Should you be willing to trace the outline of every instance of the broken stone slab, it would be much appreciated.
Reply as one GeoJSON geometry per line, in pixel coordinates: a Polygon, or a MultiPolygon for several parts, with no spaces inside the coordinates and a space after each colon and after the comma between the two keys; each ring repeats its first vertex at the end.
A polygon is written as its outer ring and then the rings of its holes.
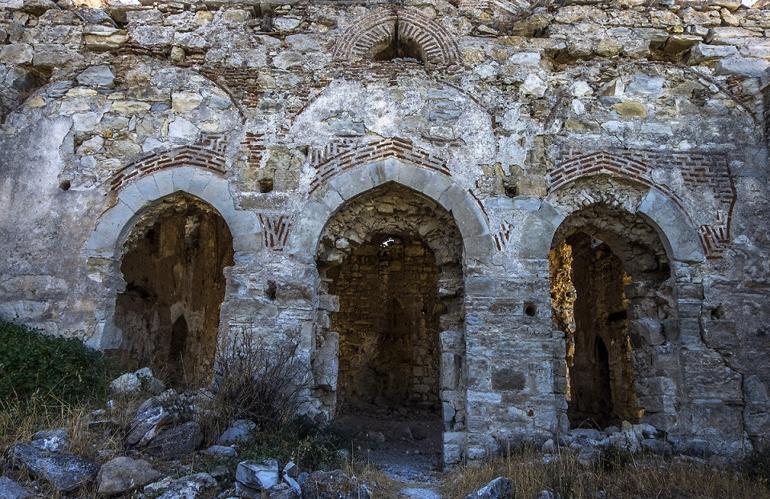
{"type": "Polygon", "coordinates": [[[512,488],[512,482],[509,478],[503,477],[497,477],[479,489],[477,491],[466,496],[465,499],[509,499],[513,497],[512,488]]]}
{"type": "Polygon", "coordinates": [[[33,446],[41,450],[52,452],[61,452],[69,450],[70,446],[70,438],[67,430],[63,428],[41,431],[34,434],[30,443],[33,446]]]}
{"type": "Polygon", "coordinates": [[[251,438],[256,427],[256,423],[249,420],[236,420],[221,434],[217,440],[217,443],[221,446],[246,442],[251,438]]]}
{"type": "Polygon", "coordinates": [[[10,478],[4,476],[0,476],[0,499],[26,499],[34,497],[28,490],[10,478]]]}
{"type": "Polygon", "coordinates": [[[257,491],[264,491],[269,489],[280,482],[279,473],[279,466],[277,461],[272,459],[261,462],[249,461],[244,461],[238,464],[236,471],[236,481],[249,489],[253,489],[257,491]]]}
{"type": "Polygon", "coordinates": [[[300,476],[300,469],[298,465],[292,461],[290,461],[283,467],[283,473],[284,477],[287,476],[296,479],[300,476]]]}
{"type": "Polygon", "coordinates": [[[298,499],[301,497],[300,493],[295,490],[290,484],[286,483],[281,483],[272,487],[266,491],[266,497],[269,499],[298,499]]]}
{"type": "Polygon", "coordinates": [[[110,389],[114,394],[123,395],[139,393],[142,387],[141,382],[135,373],[126,373],[113,380],[110,384],[110,389]]]}
{"type": "Polygon", "coordinates": [[[24,469],[30,473],[47,481],[59,492],[71,492],[94,480],[99,470],[99,465],[71,454],[58,453],[45,451],[28,444],[20,443],[11,447],[8,452],[8,458],[13,465],[24,469]]]}
{"type": "Polygon", "coordinates": [[[146,400],[139,406],[133,419],[126,440],[127,445],[140,447],[145,445],[157,435],[160,429],[174,421],[175,417],[171,410],[167,409],[166,406],[173,405],[175,394],[172,390],[168,390],[160,396],[155,396],[146,400]]]}
{"type": "Polygon", "coordinates": [[[188,475],[172,481],[170,477],[148,485],[144,487],[143,492],[145,495],[159,499],[177,499],[181,498],[190,499],[194,499],[206,497],[213,497],[214,493],[218,488],[217,480],[207,473],[196,473],[198,474],[188,475]]]}
{"type": "Polygon", "coordinates": [[[354,477],[350,477],[341,470],[334,470],[332,471],[318,471],[311,473],[301,485],[302,493],[302,497],[315,498],[357,499],[369,499],[373,496],[367,485],[354,477]]]}
{"type": "Polygon", "coordinates": [[[111,495],[122,494],[156,481],[163,475],[153,468],[151,464],[146,461],[140,459],[136,460],[125,456],[121,456],[113,459],[102,466],[97,476],[98,493],[104,495],[111,495]]]}
{"type": "Polygon", "coordinates": [[[192,453],[200,446],[203,441],[203,434],[199,423],[195,421],[190,421],[174,427],[161,431],[157,436],[153,438],[145,448],[146,452],[156,457],[163,459],[177,459],[192,453]]]}

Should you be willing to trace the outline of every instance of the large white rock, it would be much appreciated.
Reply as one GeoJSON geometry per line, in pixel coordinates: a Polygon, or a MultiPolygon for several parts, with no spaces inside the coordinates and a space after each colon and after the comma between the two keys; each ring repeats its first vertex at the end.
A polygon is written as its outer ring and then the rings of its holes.
{"type": "Polygon", "coordinates": [[[246,461],[239,463],[236,470],[236,481],[244,485],[249,488],[257,490],[267,490],[280,482],[279,467],[277,460],[267,460],[262,462],[246,461]]]}

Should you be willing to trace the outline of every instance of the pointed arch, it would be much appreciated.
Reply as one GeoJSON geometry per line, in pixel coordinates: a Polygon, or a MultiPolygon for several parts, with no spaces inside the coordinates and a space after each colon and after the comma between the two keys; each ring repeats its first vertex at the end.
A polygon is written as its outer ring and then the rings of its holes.
{"type": "Polygon", "coordinates": [[[485,215],[475,199],[470,193],[454,183],[450,177],[434,170],[419,167],[394,158],[390,158],[349,169],[339,174],[314,191],[289,239],[288,253],[296,258],[314,261],[321,233],[327,222],[347,201],[376,187],[391,182],[405,186],[435,201],[452,214],[463,238],[465,259],[488,261],[492,256],[495,246],[493,237],[490,233],[485,215]]]}
{"type": "Polygon", "coordinates": [[[107,349],[118,347],[121,337],[121,332],[114,322],[115,298],[125,283],[121,277],[120,264],[123,246],[135,224],[145,210],[171,195],[180,192],[189,194],[212,206],[225,221],[231,234],[235,263],[250,258],[262,248],[262,229],[256,214],[239,210],[230,192],[227,180],[212,171],[192,166],[181,166],[150,173],[127,185],[115,194],[114,204],[101,215],[94,230],[86,243],[85,252],[88,258],[92,280],[102,283],[105,288],[96,307],[97,325],[96,333],[88,342],[94,348],[107,349]]]}

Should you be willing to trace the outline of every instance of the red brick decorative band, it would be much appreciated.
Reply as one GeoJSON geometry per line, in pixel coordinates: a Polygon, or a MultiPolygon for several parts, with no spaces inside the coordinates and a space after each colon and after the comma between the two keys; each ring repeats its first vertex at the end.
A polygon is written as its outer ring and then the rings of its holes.
{"type": "Polygon", "coordinates": [[[549,191],[554,191],[582,177],[604,174],[626,178],[646,186],[659,190],[675,203],[685,213],[692,224],[692,219],[682,198],[669,187],[652,180],[652,165],[680,171],[686,187],[707,187],[713,192],[719,206],[715,214],[713,223],[701,225],[698,229],[702,245],[708,258],[721,258],[726,247],[730,241],[730,228],[734,206],[736,201],[736,192],[726,156],[719,153],[669,152],[641,150],[597,151],[588,152],[572,149],[563,154],[563,161],[548,173],[549,191]]]}
{"type": "Polygon", "coordinates": [[[289,217],[284,215],[276,215],[258,214],[259,220],[262,226],[264,244],[266,248],[276,251],[283,251],[286,245],[288,239],[288,235],[292,225],[289,217]]]}
{"type": "Polygon", "coordinates": [[[310,159],[316,170],[316,176],[309,186],[311,194],[327,181],[345,171],[377,161],[392,158],[399,159],[419,167],[426,168],[450,176],[450,172],[444,160],[428,152],[418,148],[410,141],[398,138],[391,138],[369,143],[359,147],[347,142],[334,143],[318,151],[311,151],[310,159]]]}
{"type": "Polygon", "coordinates": [[[499,252],[503,251],[508,245],[510,241],[513,229],[513,224],[505,220],[500,224],[498,231],[494,234],[494,238],[496,247],[499,252]]]}
{"type": "Polygon", "coordinates": [[[131,163],[111,176],[108,182],[110,192],[117,192],[127,185],[145,176],[161,170],[175,167],[188,166],[203,168],[221,175],[226,171],[226,161],[223,155],[227,140],[222,135],[205,135],[197,145],[184,146],[167,151],[151,154],[131,163]]]}
{"type": "Polygon", "coordinates": [[[264,134],[253,132],[246,132],[243,145],[248,152],[248,163],[251,168],[258,169],[261,164],[261,160],[265,150],[264,138],[264,134]]]}

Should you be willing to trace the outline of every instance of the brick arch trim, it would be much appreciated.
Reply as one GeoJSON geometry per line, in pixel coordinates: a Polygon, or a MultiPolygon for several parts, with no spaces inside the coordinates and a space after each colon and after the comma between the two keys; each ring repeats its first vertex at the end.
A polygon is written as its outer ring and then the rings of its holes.
{"type": "Polygon", "coordinates": [[[485,214],[471,193],[459,186],[448,176],[437,171],[420,167],[394,158],[388,158],[352,168],[338,175],[313,192],[289,238],[288,253],[295,258],[305,260],[309,263],[314,261],[322,231],[332,216],[350,200],[375,188],[390,183],[397,183],[433,200],[451,213],[463,238],[465,260],[488,261],[494,252],[495,244],[489,229],[485,214]]]}
{"type": "Polygon", "coordinates": [[[112,175],[108,180],[108,191],[113,192],[118,192],[129,184],[147,175],[166,169],[182,166],[192,166],[207,170],[219,175],[225,173],[226,161],[219,150],[213,150],[202,144],[195,145],[187,145],[162,152],[149,154],[129,164],[112,175]]]}
{"type": "MultiPolygon", "coordinates": [[[[689,263],[698,263],[704,261],[706,255],[696,230],[686,212],[669,197],[656,188],[637,183],[642,189],[640,201],[633,207],[621,207],[644,218],[657,233],[671,260],[689,263]]],[[[551,197],[542,202],[539,209],[529,214],[522,225],[529,228],[528,235],[520,241],[522,258],[547,258],[557,229],[566,218],[579,207],[558,205],[551,197]]],[[[596,198],[603,199],[602,193],[597,193],[596,198]]]]}
{"type": "Polygon", "coordinates": [[[446,175],[450,175],[450,171],[444,159],[418,147],[409,140],[394,137],[371,142],[357,148],[355,143],[333,143],[320,150],[313,151],[311,155],[311,163],[316,171],[316,174],[310,185],[311,194],[322,186],[327,181],[346,171],[373,162],[393,158],[446,175]]]}
{"type": "MultiPolygon", "coordinates": [[[[682,171],[683,179],[687,185],[708,185],[713,189],[715,197],[720,202],[720,209],[715,216],[715,222],[698,226],[698,237],[704,254],[711,259],[720,258],[729,243],[732,215],[736,200],[736,193],[726,159],[719,155],[714,158],[709,158],[701,154],[693,154],[669,153],[666,158],[656,153],[648,151],[633,151],[634,155],[644,158],[653,163],[670,164],[682,171]]],[[[688,225],[694,227],[695,223],[689,214],[683,199],[666,185],[653,180],[651,163],[641,161],[625,154],[615,154],[605,151],[596,151],[588,153],[577,153],[570,151],[567,159],[548,172],[547,179],[550,193],[580,178],[595,175],[608,175],[624,178],[654,190],[672,202],[684,217],[688,225]]]]}
{"type": "Polygon", "coordinates": [[[371,58],[375,48],[397,36],[412,41],[418,45],[424,57],[426,66],[448,66],[460,62],[460,51],[452,35],[442,25],[413,9],[379,9],[354,21],[348,29],[342,34],[334,50],[335,59],[352,61],[371,58]]]}

